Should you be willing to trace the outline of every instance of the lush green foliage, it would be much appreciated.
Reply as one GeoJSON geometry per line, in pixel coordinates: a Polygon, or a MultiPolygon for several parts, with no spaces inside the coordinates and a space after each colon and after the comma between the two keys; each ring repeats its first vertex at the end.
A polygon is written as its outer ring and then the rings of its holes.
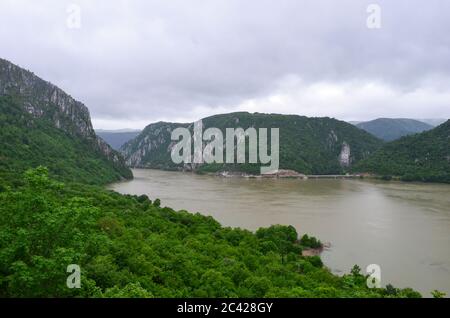
{"type": "Polygon", "coordinates": [[[392,141],[401,138],[401,137],[433,129],[433,126],[423,122],[416,120],[412,119],[396,118],[379,118],[374,120],[366,122],[358,123],[356,126],[361,129],[362,129],[383,140],[388,141],[392,141]]]}
{"type": "MultiPolygon", "coordinates": [[[[87,108],[54,86],[0,58],[2,92],[7,92],[16,97],[0,96],[0,297],[295,297],[417,297],[421,295],[409,289],[370,289],[366,287],[366,278],[356,266],[349,275],[337,277],[324,268],[320,257],[302,257],[302,248],[320,247],[320,240],[305,235],[299,240],[296,230],[291,226],[278,225],[252,232],[240,229],[224,228],[211,217],[163,208],[159,199],[152,201],[146,196],[126,196],[95,186],[124,177],[131,177],[131,173],[122,162],[111,160],[116,154],[109,148],[101,148],[93,131],[87,108]],[[81,289],[71,289],[66,286],[67,268],[71,264],[81,265],[81,289]]],[[[364,158],[380,145],[380,141],[350,125],[327,118],[308,119],[304,117],[240,113],[207,118],[204,126],[225,127],[281,127],[281,167],[308,173],[332,173],[343,171],[336,159],[344,142],[351,145],[353,162],[364,158]]],[[[164,151],[152,153],[155,165],[167,163],[167,145],[169,141],[156,138],[153,142],[164,144],[164,151]]],[[[170,133],[164,122],[151,127],[157,138],[159,132],[170,133]]],[[[204,167],[215,172],[224,167],[204,167]]],[[[256,167],[243,165],[243,169],[252,170],[256,167]]]]}
{"type": "Polygon", "coordinates": [[[4,186],[0,196],[0,297],[232,297],[416,297],[420,295],[410,289],[398,290],[392,295],[385,289],[367,289],[365,276],[356,271],[342,277],[335,276],[323,267],[319,257],[303,257],[294,227],[277,226],[258,230],[256,234],[240,229],[225,228],[210,217],[158,207],[145,196],[126,196],[94,186],[70,184],[64,185],[48,178],[46,168],[41,167],[26,172],[23,186],[17,189],[4,186]],[[79,264],[81,268],[81,289],[66,288],[66,269],[69,264],[79,264]]]}
{"type": "Polygon", "coordinates": [[[390,179],[390,176],[397,176],[406,181],[446,182],[450,184],[450,119],[447,122],[429,131],[414,135],[405,137],[387,144],[369,158],[359,163],[354,169],[363,172],[371,172],[382,176],[386,179],[390,179]]]}
{"type": "Polygon", "coordinates": [[[41,118],[37,119],[23,110],[17,97],[0,96],[0,175],[0,179],[13,180],[29,167],[36,167],[43,164],[49,168],[51,175],[63,180],[97,184],[102,184],[120,179],[124,176],[131,177],[131,173],[128,169],[109,160],[93,144],[95,140],[88,140],[68,134],[61,130],[54,127],[53,123],[47,119],[41,118]]]}
{"type": "Polygon", "coordinates": [[[314,237],[311,237],[307,235],[309,234],[304,234],[300,240],[300,244],[305,247],[313,248],[317,248],[322,247],[322,243],[314,237]]]}
{"type": "MultiPolygon", "coordinates": [[[[368,133],[357,128],[350,124],[331,118],[309,118],[303,116],[239,112],[208,117],[202,120],[204,130],[211,127],[219,128],[226,139],[226,128],[268,128],[268,142],[270,147],[270,128],[280,128],[280,168],[293,170],[307,174],[336,174],[343,173],[346,169],[341,166],[338,159],[344,142],[351,146],[351,162],[355,163],[366,157],[380,147],[383,142],[368,133]]],[[[141,161],[137,166],[168,169],[180,168],[172,162],[168,149],[172,143],[170,134],[176,127],[188,127],[192,132],[193,124],[178,124],[161,122],[147,126],[140,135],[123,146],[122,150],[126,158],[133,157],[135,153],[145,153],[141,161]],[[147,140],[151,141],[151,147],[146,144],[147,140]]],[[[260,164],[248,164],[248,146],[246,164],[206,164],[196,168],[201,172],[236,171],[259,174],[260,170],[260,164]]]]}

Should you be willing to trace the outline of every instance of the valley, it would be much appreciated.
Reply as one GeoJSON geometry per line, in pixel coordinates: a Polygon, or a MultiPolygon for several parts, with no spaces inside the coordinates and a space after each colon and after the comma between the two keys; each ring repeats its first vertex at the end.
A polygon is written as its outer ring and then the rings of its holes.
{"type": "MultiPolygon", "coordinates": [[[[180,127],[191,133],[195,125],[161,122],[148,125],[142,132],[114,139],[121,143],[128,139],[117,152],[95,133],[88,108],[54,85],[5,60],[0,60],[0,201],[0,297],[359,297],[429,297],[434,290],[448,291],[449,253],[448,185],[404,183],[359,180],[359,174],[368,172],[388,178],[398,176],[408,181],[448,182],[449,121],[431,130],[387,143],[348,123],[331,118],[241,112],[211,116],[203,119],[206,128],[215,128],[222,133],[231,128],[253,129],[259,133],[261,128],[280,128],[279,170],[263,178],[258,174],[264,161],[227,163],[173,163],[170,153],[175,144],[171,137],[172,131],[180,127]],[[375,289],[367,285],[365,267],[370,264],[379,264],[383,270],[383,286],[375,289]],[[81,289],[71,289],[64,285],[69,264],[78,264],[82,270],[81,289]],[[209,174],[251,176],[255,178],[219,178],[209,174]],[[309,251],[320,248],[325,248],[320,256],[309,251]]],[[[234,147],[232,141],[224,138],[224,147],[234,147]]]]}
{"type": "Polygon", "coordinates": [[[450,293],[450,256],[448,252],[450,221],[450,185],[392,182],[372,180],[312,179],[307,180],[291,179],[265,179],[227,178],[186,173],[143,169],[134,169],[135,180],[112,184],[109,188],[124,194],[147,195],[161,200],[161,205],[211,216],[225,226],[238,227],[254,231],[261,227],[267,227],[275,224],[292,225],[300,232],[310,234],[329,244],[321,255],[324,264],[339,276],[347,272],[357,263],[364,270],[370,264],[380,264],[383,285],[391,284],[402,287],[412,287],[428,297],[434,288],[450,293]]]}

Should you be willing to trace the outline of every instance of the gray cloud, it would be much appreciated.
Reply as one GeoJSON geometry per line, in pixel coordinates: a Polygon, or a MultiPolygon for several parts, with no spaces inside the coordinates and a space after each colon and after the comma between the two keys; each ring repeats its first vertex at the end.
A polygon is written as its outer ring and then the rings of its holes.
{"type": "Polygon", "coordinates": [[[101,128],[118,128],[143,125],[158,120],[192,120],[218,112],[242,110],[304,114],[311,116],[332,116],[344,119],[368,119],[381,116],[412,117],[450,117],[450,37],[446,34],[450,28],[448,16],[450,2],[443,0],[384,1],[334,0],[305,1],[293,0],[206,0],[98,1],[4,0],[0,3],[0,55],[58,85],[90,108],[95,125],[101,128]],[[374,2],[381,6],[382,29],[367,29],[367,5],[374,2]],[[81,7],[81,29],[70,29],[66,27],[67,7],[72,2],[81,7]]]}

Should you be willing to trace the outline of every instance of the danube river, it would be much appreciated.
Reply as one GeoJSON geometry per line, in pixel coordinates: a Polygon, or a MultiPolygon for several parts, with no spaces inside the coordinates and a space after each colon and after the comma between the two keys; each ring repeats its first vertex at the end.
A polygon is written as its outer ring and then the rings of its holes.
{"type": "Polygon", "coordinates": [[[301,235],[308,233],[331,245],[322,254],[323,261],[335,274],[347,273],[355,263],[364,269],[370,264],[378,264],[381,268],[382,284],[392,283],[395,287],[411,287],[421,292],[424,296],[429,297],[432,290],[437,289],[450,295],[450,185],[388,182],[361,180],[325,180],[226,178],[188,173],[134,169],[135,180],[112,184],[110,188],[124,194],[147,194],[152,200],[159,198],[163,206],[211,215],[225,226],[239,227],[251,230],[276,224],[293,225],[301,235]]]}

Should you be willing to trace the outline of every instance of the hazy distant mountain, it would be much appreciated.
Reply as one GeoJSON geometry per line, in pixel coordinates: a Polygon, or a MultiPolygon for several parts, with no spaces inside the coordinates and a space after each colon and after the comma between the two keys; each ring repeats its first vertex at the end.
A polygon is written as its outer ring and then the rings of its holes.
{"type": "Polygon", "coordinates": [[[401,177],[404,181],[411,181],[415,180],[420,181],[443,182],[450,183],[450,119],[443,124],[429,131],[414,135],[404,137],[400,139],[386,144],[371,156],[357,164],[355,170],[362,172],[372,172],[380,175],[397,176],[401,177]]]}
{"type": "MultiPolygon", "coordinates": [[[[330,118],[309,118],[303,116],[239,112],[212,116],[202,119],[204,130],[211,127],[216,127],[225,134],[225,128],[280,128],[280,168],[293,170],[307,174],[328,174],[341,173],[358,161],[367,157],[382,145],[382,141],[350,124],[345,122],[330,118]]],[[[175,165],[172,161],[170,155],[174,144],[171,140],[171,132],[178,127],[185,127],[192,130],[193,123],[182,124],[159,122],[147,126],[139,136],[125,144],[121,149],[129,166],[136,167],[170,169],[189,169],[208,172],[225,171],[237,171],[251,173],[259,173],[260,164],[216,164],[196,166],[184,165],[175,165]]],[[[226,144],[224,139],[224,150],[226,144]]]]}
{"type": "Polygon", "coordinates": [[[140,131],[140,130],[125,129],[115,130],[103,130],[99,129],[97,130],[96,131],[97,135],[99,136],[109,144],[113,149],[118,150],[119,150],[122,145],[139,135],[140,131]]]}
{"type": "Polygon", "coordinates": [[[139,132],[142,130],[138,129],[125,128],[123,129],[111,129],[113,130],[105,129],[95,129],[96,132],[105,133],[122,133],[135,132],[139,132]]]}
{"type": "Polygon", "coordinates": [[[56,175],[65,180],[78,181],[89,183],[103,183],[126,178],[132,178],[132,173],[126,166],[121,155],[96,135],[92,126],[88,108],[54,85],[38,77],[32,73],[0,58],[0,125],[1,129],[0,140],[0,177],[20,176],[23,171],[29,168],[44,165],[48,167],[51,174],[56,175]]]}
{"type": "Polygon", "coordinates": [[[422,132],[433,128],[433,126],[429,124],[416,120],[412,119],[396,118],[381,118],[370,121],[363,122],[356,124],[357,127],[364,130],[381,139],[387,141],[392,141],[404,136],[422,132]]]}
{"type": "Polygon", "coordinates": [[[439,118],[429,118],[427,119],[417,119],[420,121],[431,125],[435,127],[440,125],[448,120],[449,119],[439,118]]]}

